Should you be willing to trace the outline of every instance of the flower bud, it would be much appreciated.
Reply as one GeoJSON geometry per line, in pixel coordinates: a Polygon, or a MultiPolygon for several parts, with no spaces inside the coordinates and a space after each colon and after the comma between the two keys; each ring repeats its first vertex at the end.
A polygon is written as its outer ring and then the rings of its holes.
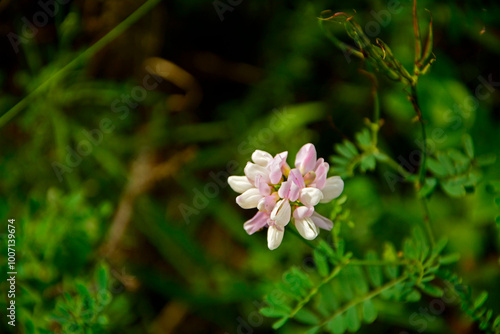
{"type": "Polygon", "coordinates": [[[228,183],[233,190],[238,193],[242,193],[249,189],[253,187],[253,186],[250,182],[246,176],[230,176],[228,179],[228,183]]]}

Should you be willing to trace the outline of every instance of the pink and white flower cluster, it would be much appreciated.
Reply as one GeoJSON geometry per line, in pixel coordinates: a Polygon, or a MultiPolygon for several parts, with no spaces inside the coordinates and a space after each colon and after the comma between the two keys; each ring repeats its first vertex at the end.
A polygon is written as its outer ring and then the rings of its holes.
{"type": "Polygon", "coordinates": [[[286,226],[292,218],[300,235],[308,240],[314,239],[319,233],[319,227],[330,231],[333,227],[333,222],[321,215],[315,212],[314,207],[319,203],[326,203],[339,196],[343,190],[344,184],[340,176],[327,177],[329,166],[322,157],[318,159],[314,145],[309,143],[303,146],[298,153],[295,160],[295,168],[291,169],[286,160],[288,155],[286,151],[278,154],[274,157],[265,151],[257,150],[252,154],[252,162],[248,162],[244,170],[245,176],[229,176],[228,182],[232,189],[241,194],[236,199],[237,204],[244,209],[258,208],[259,212],[244,224],[244,228],[248,234],[252,234],[267,226],[268,230],[268,246],[270,250],[275,249],[281,244],[286,226]]]}

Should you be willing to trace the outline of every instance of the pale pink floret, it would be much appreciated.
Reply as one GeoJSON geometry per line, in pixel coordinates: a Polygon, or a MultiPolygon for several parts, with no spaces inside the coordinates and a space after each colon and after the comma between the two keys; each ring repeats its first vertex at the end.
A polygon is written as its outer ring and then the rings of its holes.
{"type": "Polygon", "coordinates": [[[329,230],[333,229],[333,222],[315,212],[314,208],[319,202],[326,203],[339,196],[343,190],[343,180],[337,176],[327,178],[329,166],[322,158],[316,159],[316,151],[314,145],[306,144],[299,151],[296,157],[295,168],[291,170],[286,160],[288,154],[286,151],[278,154],[274,157],[265,151],[257,150],[252,154],[252,162],[248,162],[244,170],[246,176],[232,176],[228,178],[228,182],[233,190],[241,194],[236,198],[236,202],[243,208],[256,208],[260,211],[243,225],[247,234],[252,234],[264,227],[268,227],[268,248],[272,250],[277,248],[281,244],[286,226],[293,217],[297,230],[304,239],[313,240],[319,233],[319,228],[329,230]]]}
{"type": "Polygon", "coordinates": [[[316,167],[314,171],[315,175],[315,179],[311,186],[315,187],[321,190],[325,185],[329,168],[329,164],[325,162],[323,158],[319,158],[317,162],[316,167]]]}
{"type": "Polygon", "coordinates": [[[294,211],[293,216],[295,219],[295,225],[301,236],[306,239],[311,240],[315,238],[319,233],[318,227],[319,228],[330,230],[333,228],[333,223],[325,217],[315,212],[313,207],[301,206],[303,207],[297,207],[294,211]]]}
{"type": "Polygon", "coordinates": [[[295,167],[299,169],[302,174],[303,175],[312,170],[313,170],[316,164],[316,150],[313,144],[308,143],[304,145],[297,154],[295,162],[295,167]]]}
{"type": "Polygon", "coordinates": [[[260,211],[258,212],[257,212],[255,216],[246,222],[244,224],[244,228],[246,232],[250,235],[258,231],[267,225],[269,218],[269,214],[265,212],[260,211]]]}
{"type": "Polygon", "coordinates": [[[288,154],[286,151],[276,155],[274,159],[272,160],[268,166],[269,170],[269,177],[272,184],[277,184],[281,181],[283,173],[282,169],[286,163],[286,159],[288,154]]]}

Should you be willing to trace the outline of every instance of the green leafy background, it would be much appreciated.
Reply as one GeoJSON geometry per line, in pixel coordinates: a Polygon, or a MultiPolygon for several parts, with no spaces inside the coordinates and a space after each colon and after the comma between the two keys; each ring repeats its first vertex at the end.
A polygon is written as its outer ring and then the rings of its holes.
{"type": "MultiPolygon", "coordinates": [[[[163,1],[142,12],[134,1],[81,1],[61,5],[55,16],[14,52],[8,33],[22,34],[24,16],[30,20],[41,8],[32,1],[5,1],[0,4],[1,53],[0,78],[0,137],[1,315],[7,307],[7,219],[16,218],[16,329],[2,317],[0,332],[22,333],[260,333],[283,333],[326,332],[407,333],[473,333],[500,328],[499,284],[500,170],[496,158],[500,153],[499,82],[500,8],[495,1],[419,1],[419,13],[424,33],[432,12],[435,62],[418,83],[420,104],[431,143],[425,184],[418,192],[373,149],[377,148],[403,166],[409,179],[417,177],[420,128],[403,84],[379,76],[380,126],[375,145],[370,121],[373,113],[372,81],[358,70],[364,66],[355,56],[348,60],[330,41],[317,23],[323,9],[353,13],[358,24],[379,23],[379,36],[407,69],[413,66],[412,2],[400,0],[397,12],[384,17],[392,1],[243,1],[224,12],[221,21],[212,1],[163,1]],[[334,220],[336,227],[308,245],[295,235],[291,223],[280,248],[268,251],[265,230],[248,237],[241,225],[255,213],[238,207],[225,180],[229,174],[240,174],[254,149],[262,149],[275,154],[288,149],[290,158],[309,141],[331,165],[330,175],[342,175],[345,181],[344,196],[317,209],[334,220]],[[172,72],[123,116],[113,110],[113,103],[142,85],[147,73],[144,60],[162,57],[186,72],[172,72]],[[103,119],[109,119],[115,128],[59,181],[52,163],[66,164],[67,147],[75,148],[86,138],[82,131],[98,129],[103,119]],[[420,198],[426,199],[437,245],[432,250],[421,226],[424,215],[420,198]],[[126,227],[109,254],[107,248],[122,209],[129,212],[126,227]],[[85,52],[133,12],[137,17],[111,32],[113,38],[85,52]],[[490,77],[494,85],[481,90],[481,99],[475,89],[490,77]],[[390,266],[366,265],[362,262],[385,261],[390,266]],[[14,113],[5,114],[21,101],[14,113]]],[[[327,28],[339,39],[354,46],[340,24],[331,23],[327,28]]]]}

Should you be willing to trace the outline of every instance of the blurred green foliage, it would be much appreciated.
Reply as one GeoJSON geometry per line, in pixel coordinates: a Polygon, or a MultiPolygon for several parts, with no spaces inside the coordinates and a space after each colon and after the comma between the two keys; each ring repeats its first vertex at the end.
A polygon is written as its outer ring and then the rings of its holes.
{"type": "MultiPolygon", "coordinates": [[[[351,13],[363,29],[370,22],[381,29],[376,36],[390,46],[392,53],[408,70],[413,68],[414,46],[411,1],[400,0],[396,11],[389,11],[392,1],[243,1],[224,12],[222,22],[212,1],[161,2],[108,40],[69,69],[59,72],[137,9],[134,2],[107,1],[105,6],[88,1],[68,2],[31,38],[26,38],[16,54],[8,37],[1,41],[0,92],[1,152],[0,162],[1,290],[0,309],[7,309],[7,219],[16,218],[17,322],[15,330],[3,319],[0,332],[39,333],[272,333],[273,318],[284,318],[297,304],[272,301],[275,282],[301,281],[291,297],[302,300],[348,256],[368,261],[418,258],[441,262],[439,275],[426,268],[425,281],[408,289],[400,283],[398,267],[349,266],[328,284],[321,285],[318,297],[278,330],[282,333],[301,333],[328,318],[326,329],[334,331],[467,333],[478,332],[482,322],[498,327],[499,315],[500,169],[494,157],[500,155],[498,71],[500,6],[494,1],[419,1],[419,18],[427,23],[432,12],[435,61],[418,83],[419,102],[430,140],[427,177],[416,197],[413,181],[419,176],[414,153],[421,150],[421,130],[403,84],[378,76],[381,126],[373,131],[374,102],[371,79],[359,71],[364,65],[353,56],[349,59],[333,45],[317,22],[323,10],[351,13]],[[321,157],[331,157],[332,173],[345,177],[344,196],[317,209],[336,223],[334,230],[320,234],[326,241],[313,241],[316,251],[288,232],[280,248],[270,252],[263,233],[247,236],[241,225],[252,216],[237,206],[225,179],[230,174],[240,174],[254,149],[263,149],[274,154],[287,149],[292,157],[305,142],[314,142],[321,157]],[[148,74],[143,61],[152,56],[165,58],[189,74],[174,71],[139,101],[124,102],[123,96],[134,96],[148,74]],[[420,198],[426,201],[436,240],[448,240],[441,252],[425,254],[428,244],[417,235],[424,216],[420,198]],[[394,284],[395,289],[380,291],[382,298],[368,299],[332,318],[337,309],[386,284],[394,284]],[[131,209],[125,228],[111,254],[105,251],[121,218],[122,210],[131,209]],[[444,292],[442,312],[423,314],[421,309],[431,307],[444,292]],[[194,87],[200,87],[204,98],[195,107],[188,107],[194,87]],[[24,104],[12,118],[4,116],[20,100],[24,104]],[[102,137],[95,145],[87,135],[101,130],[102,137]],[[403,171],[386,163],[390,156],[403,171]],[[188,103],[176,109],[179,95],[188,103]],[[268,309],[274,303],[284,310],[268,309]]],[[[0,26],[3,32],[21,35],[24,22],[42,9],[33,1],[10,2],[0,5],[0,26]]],[[[330,32],[349,45],[355,46],[341,25],[330,24],[330,32]]]]}

